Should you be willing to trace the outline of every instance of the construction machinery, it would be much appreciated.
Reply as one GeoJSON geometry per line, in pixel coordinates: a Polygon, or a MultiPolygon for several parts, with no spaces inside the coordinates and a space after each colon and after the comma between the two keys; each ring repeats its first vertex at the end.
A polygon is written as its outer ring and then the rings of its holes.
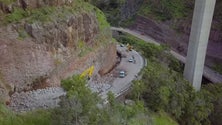
{"type": "Polygon", "coordinates": [[[127,46],[127,51],[132,51],[133,48],[134,47],[129,44],[125,45],[127,46]]]}
{"type": "Polygon", "coordinates": [[[84,77],[90,79],[90,78],[92,75],[94,71],[94,66],[92,66],[90,67],[84,71],[82,73],[80,76],[80,77],[84,77]]]}

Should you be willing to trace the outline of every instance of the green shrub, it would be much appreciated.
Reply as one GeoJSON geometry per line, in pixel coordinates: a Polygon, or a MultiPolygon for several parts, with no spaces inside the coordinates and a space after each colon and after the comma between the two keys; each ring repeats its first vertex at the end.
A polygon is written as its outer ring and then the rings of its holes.
{"type": "Polygon", "coordinates": [[[28,16],[28,15],[27,11],[24,10],[20,8],[15,8],[13,12],[12,13],[7,15],[5,18],[6,23],[18,22],[22,19],[23,19],[28,16]]]}
{"type": "Polygon", "coordinates": [[[53,21],[53,19],[52,15],[56,12],[56,8],[55,7],[47,6],[46,7],[38,8],[39,9],[34,9],[29,11],[30,15],[30,18],[27,20],[31,23],[32,23],[36,21],[44,22],[48,22],[53,21]]]}
{"type": "Polygon", "coordinates": [[[11,111],[2,104],[0,104],[0,124],[3,125],[50,125],[51,121],[50,116],[50,112],[46,110],[47,111],[36,111],[20,114],[15,114],[15,113],[11,111]]]}
{"type": "Polygon", "coordinates": [[[222,74],[222,64],[220,63],[216,63],[212,68],[219,73],[222,74]]]}
{"type": "Polygon", "coordinates": [[[141,98],[142,93],[146,92],[145,91],[145,87],[144,82],[140,81],[133,81],[132,90],[131,94],[130,94],[134,101],[135,100],[140,100],[141,98]]]}
{"type": "Polygon", "coordinates": [[[186,2],[182,0],[146,0],[142,6],[139,11],[139,15],[143,15],[145,16],[152,17],[158,20],[165,20],[181,18],[185,16],[188,10],[186,7],[186,2]]]}
{"type": "Polygon", "coordinates": [[[96,16],[99,23],[99,26],[100,30],[104,30],[105,28],[109,28],[110,26],[108,22],[107,23],[106,18],[103,12],[97,8],[95,8],[96,12],[95,10],[96,14],[96,16]]]}
{"type": "Polygon", "coordinates": [[[91,0],[91,3],[96,6],[104,12],[107,19],[109,23],[111,23],[113,25],[119,25],[118,22],[119,22],[121,17],[120,18],[121,14],[120,16],[121,12],[121,7],[125,2],[127,0],[105,0],[107,1],[101,0],[91,0]]]}
{"type": "Polygon", "coordinates": [[[22,120],[5,107],[3,104],[0,104],[0,121],[1,125],[12,125],[21,124],[22,122],[22,120]]]}
{"type": "Polygon", "coordinates": [[[207,84],[209,85],[205,85],[203,88],[208,91],[212,94],[213,101],[212,101],[214,105],[214,108],[213,113],[212,111],[209,117],[210,121],[211,121],[212,125],[221,125],[222,123],[221,119],[222,117],[222,84],[207,84]]]}
{"type": "Polygon", "coordinates": [[[117,41],[123,44],[129,44],[133,46],[133,48],[134,48],[139,51],[142,52],[142,53],[145,57],[149,59],[152,58],[156,57],[160,55],[166,50],[165,46],[159,46],[151,43],[147,43],[142,40],[135,37],[131,35],[127,34],[123,34],[117,37],[117,41]]]}
{"type": "Polygon", "coordinates": [[[169,68],[182,74],[184,69],[184,67],[185,65],[181,62],[171,55],[168,56],[169,62],[169,66],[168,64],[169,68]]]}
{"type": "Polygon", "coordinates": [[[173,120],[172,120],[170,116],[163,112],[159,112],[155,114],[154,112],[153,119],[154,119],[153,122],[154,125],[178,125],[178,123],[173,120]]]}
{"type": "Polygon", "coordinates": [[[62,88],[63,87],[68,93],[67,95],[69,96],[81,94],[86,94],[86,95],[91,93],[90,89],[84,86],[86,86],[86,79],[84,77],[80,77],[80,75],[73,75],[73,76],[61,81],[62,88]]]}
{"type": "Polygon", "coordinates": [[[0,0],[0,2],[1,2],[7,5],[11,4],[17,0],[0,0]]]}

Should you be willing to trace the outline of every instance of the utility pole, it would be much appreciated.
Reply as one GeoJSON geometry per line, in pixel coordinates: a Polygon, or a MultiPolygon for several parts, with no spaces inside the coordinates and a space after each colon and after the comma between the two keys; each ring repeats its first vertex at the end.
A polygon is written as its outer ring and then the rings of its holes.
{"type": "Polygon", "coordinates": [[[195,5],[192,23],[191,32],[189,40],[188,50],[187,54],[185,67],[184,72],[184,76],[193,86],[197,91],[200,90],[201,86],[203,71],[206,53],[209,36],[210,32],[213,15],[215,6],[216,0],[195,0],[195,5]]]}

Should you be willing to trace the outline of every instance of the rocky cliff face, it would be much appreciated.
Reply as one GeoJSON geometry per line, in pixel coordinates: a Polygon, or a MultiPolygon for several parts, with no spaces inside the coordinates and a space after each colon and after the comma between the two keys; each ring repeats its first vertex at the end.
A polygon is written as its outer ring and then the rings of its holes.
{"type": "Polygon", "coordinates": [[[141,4],[142,4],[144,0],[126,0],[125,2],[121,7],[121,19],[124,20],[128,19],[135,15],[141,6],[141,4]]]}
{"type": "Polygon", "coordinates": [[[99,8],[105,13],[108,20],[113,26],[115,25],[119,26],[122,22],[127,20],[128,19],[132,18],[137,12],[142,4],[144,0],[91,0],[91,3],[95,5],[99,8]]]}
{"type": "Polygon", "coordinates": [[[95,8],[83,2],[74,4],[72,0],[45,0],[39,1],[19,0],[14,3],[6,5],[1,3],[1,9],[3,13],[13,14],[13,7],[20,7],[23,9],[31,11],[34,9],[43,7],[57,6],[53,11],[54,13],[48,17],[51,19],[44,22],[40,20],[34,20],[30,21],[30,15],[16,22],[9,23],[0,27],[0,98],[7,99],[9,95],[16,91],[29,91],[27,90],[42,88],[50,86],[60,86],[60,80],[72,75],[75,73],[80,73],[89,66],[94,65],[98,68],[95,73],[102,68],[103,65],[102,58],[108,58],[112,60],[108,67],[115,65],[116,56],[109,57],[109,55],[116,55],[115,49],[105,57],[100,55],[106,53],[106,49],[114,46],[109,44],[111,40],[111,33],[107,27],[100,28],[101,23],[97,19],[98,16],[95,8]],[[72,7],[79,4],[82,6],[87,6],[89,10],[78,7],[72,7]],[[9,12],[5,10],[9,10],[10,5],[12,8],[9,12]],[[67,11],[66,13],[60,11],[67,11]],[[70,4],[67,6],[64,4],[70,4]],[[76,10],[73,12],[73,8],[76,10]]]}
{"type": "Polygon", "coordinates": [[[73,1],[75,0],[16,0],[12,1],[8,0],[4,0],[0,1],[0,11],[4,12],[5,13],[10,13],[14,11],[12,10],[16,7],[22,8],[25,9],[33,9],[42,7],[47,6],[54,6],[69,5],[75,2],[73,1]]]}

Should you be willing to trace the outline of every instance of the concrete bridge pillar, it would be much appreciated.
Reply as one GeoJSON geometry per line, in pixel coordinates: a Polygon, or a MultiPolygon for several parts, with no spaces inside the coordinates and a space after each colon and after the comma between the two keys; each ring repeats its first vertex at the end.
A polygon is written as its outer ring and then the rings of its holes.
{"type": "Polygon", "coordinates": [[[188,81],[192,83],[193,87],[198,91],[199,89],[200,91],[203,72],[204,65],[207,47],[209,36],[212,20],[215,6],[216,0],[196,0],[195,3],[195,7],[193,17],[191,32],[189,41],[188,50],[184,72],[184,76],[188,81]]]}

